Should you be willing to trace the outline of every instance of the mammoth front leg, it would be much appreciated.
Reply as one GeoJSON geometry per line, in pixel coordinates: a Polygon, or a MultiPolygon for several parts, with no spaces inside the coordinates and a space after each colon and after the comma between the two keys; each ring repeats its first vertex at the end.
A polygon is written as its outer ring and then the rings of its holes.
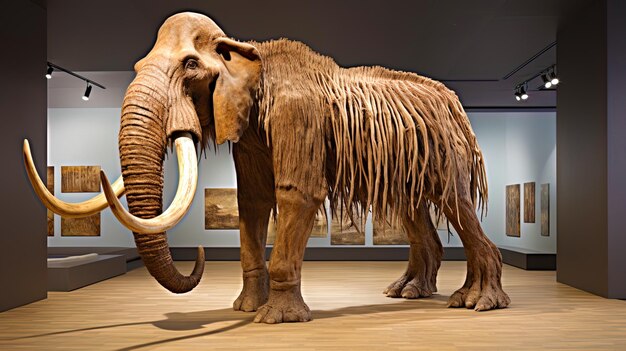
{"type": "Polygon", "coordinates": [[[233,302],[233,309],[248,312],[256,311],[262,305],[267,301],[269,290],[269,277],[265,259],[265,251],[268,222],[271,208],[266,204],[252,205],[240,202],[239,208],[240,230],[240,257],[243,274],[243,287],[239,297],[233,302]]]}
{"type": "Polygon", "coordinates": [[[311,320],[311,314],[301,295],[301,270],[306,244],[312,229],[315,215],[323,200],[304,194],[295,188],[283,189],[278,188],[276,194],[279,212],[277,237],[272,253],[269,267],[270,277],[270,292],[268,302],[260,307],[254,321],[267,323],[296,322],[303,322],[311,320]]]}
{"type": "Polygon", "coordinates": [[[390,297],[401,297],[411,299],[430,296],[437,291],[436,284],[437,273],[440,266],[443,253],[443,249],[437,232],[432,222],[426,201],[422,201],[414,218],[407,215],[403,220],[403,225],[410,241],[410,253],[408,265],[406,272],[398,279],[387,287],[383,293],[390,297]]]}
{"type": "Polygon", "coordinates": [[[265,252],[268,222],[271,210],[275,205],[273,178],[270,158],[263,152],[249,153],[244,144],[234,144],[233,155],[237,172],[238,198],[240,229],[240,256],[243,273],[243,288],[239,296],[233,303],[233,309],[248,312],[255,311],[267,301],[269,292],[269,276],[266,264],[265,252]]]}

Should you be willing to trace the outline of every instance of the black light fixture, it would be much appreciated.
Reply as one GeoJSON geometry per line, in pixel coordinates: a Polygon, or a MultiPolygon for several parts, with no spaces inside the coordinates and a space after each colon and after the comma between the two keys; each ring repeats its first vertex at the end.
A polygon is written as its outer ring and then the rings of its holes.
{"type": "MultiPolygon", "coordinates": [[[[545,88],[551,88],[553,84],[549,73],[548,72],[544,72],[541,76],[545,88]]],[[[558,82],[557,83],[558,85],[558,82]]]]}
{"type": "Polygon", "coordinates": [[[52,66],[48,65],[47,72],[45,76],[47,79],[51,79],[52,78],[52,74],[54,70],[54,68],[52,66]]]}
{"type": "Polygon", "coordinates": [[[555,88],[560,82],[557,77],[556,70],[556,65],[552,65],[531,77],[520,83],[516,86],[514,91],[514,95],[517,101],[521,101],[529,99],[528,88],[528,84],[535,81],[535,79],[541,77],[542,82],[543,86],[532,90],[535,91],[543,91],[551,88],[555,88]]]}
{"type": "Polygon", "coordinates": [[[553,86],[554,86],[558,85],[560,81],[559,80],[557,76],[555,71],[555,67],[553,67],[548,75],[549,79],[550,77],[550,81],[552,85],[553,86]]]}
{"type": "Polygon", "coordinates": [[[542,80],[545,88],[548,89],[559,84],[559,79],[558,79],[555,71],[556,67],[557,66],[552,66],[542,72],[541,75],[542,80]]]}
{"type": "Polygon", "coordinates": [[[61,71],[80,79],[88,84],[87,85],[84,95],[82,97],[83,101],[88,101],[89,99],[92,88],[92,86],[96,86],[102,89],[106,89],[106,87],[90,79],[84,77],[80,75],[69,70],[54,64],[55,63],[47,62],[47,71],[46,75],[45,75],[47,79],[51,79],[53,70],[61,71]]]}
{"type": "Polygon", "coordinates": [[[526,83],[520,87],[521,100],[527,100],[529,97],[526,87],[526,83]]]}
{"type": "Polygon", "coordinates": [[[84,101],[88,101],[89,100],[89,96],[92,89],[92,87],[90,83],[88,81],[87,86],[85,92],[82,98],[84,101]]]}
{"type": "Polygon", "coordinates": [[[516,87],[514,95],[516,100],[518,101],[527,100],[529,97],[528,92],[527,94],[526,82],[524,82],[516,87]]]}

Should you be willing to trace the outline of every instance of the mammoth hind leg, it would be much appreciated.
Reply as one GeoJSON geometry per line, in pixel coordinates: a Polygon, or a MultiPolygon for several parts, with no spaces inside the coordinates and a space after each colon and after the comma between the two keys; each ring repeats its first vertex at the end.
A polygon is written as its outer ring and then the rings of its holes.
{"type": "Polygon", "coordinates": [[[486,236],[482,230],[473,205],[468,196],[458,196],[458,212],[453,199],[444,209],[446,216],[457,232],[464,246],[467,259],[467,273],[464,285],[449,297],[448,307],[460,307],[473,308],[477,311],[481,311],[507,307],[511,303],[508,295],[503,291],[501,283],[502,267],[502,258],[499,250],[486,236]]]}
{"type": "Polygon", "coordinates": [[[422,200],[414,218],[407,215],[403,220],[403,225],[408,236],[410,244],[410,253],[408,266],[404,274],[385,289],[383,293],[390,297],[401,297],[411,299],[430,296],[437,291],[436,284],[437,273],[442,259],[443,251],[441,243],[437,232],[432,222],[426,202],[422,200]]]}

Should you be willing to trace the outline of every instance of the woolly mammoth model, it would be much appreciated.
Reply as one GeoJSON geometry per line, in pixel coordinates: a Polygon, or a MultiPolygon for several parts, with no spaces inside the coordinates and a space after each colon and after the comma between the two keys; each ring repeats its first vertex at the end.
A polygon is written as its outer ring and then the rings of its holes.
{"type": "Polygon", "coordinates": [[[122,110],[119,146],[122,176],[111,186],[102,172],[104,194],[77,205],[56,200],[45,188],[34,167],[26,141],[24,151],[29,178],[46,207],[65,217],[90,215],[110,206],[116,217],[133,232],[136,245],[147,268],[160,284],[174,293],[188,292],[198,284],[204,268],[204,251],[200,246],[195,267],[189,276],[181,275],[172,263],[165,232],[183,218],[194,197],[197,180],[196,144],[234,142],[233,153],[237,176],[243,289],[233,306],[236,310],[257,311],[255,322],[273,323],[311,320],[311,314],[300,293],[302,259],[316,212],[327,197],[333,210],[372,211],[375,220],[402,223],[410,240],[410,260],[405,274],[386,289],[387,296],[411,298],[430,296],[436,289],[436,276],[442,256],[442,246],[428,213],[432,205],[452,223],[463,242],[468,260],[466,283],[450,297],[449,306],[486,310],[505,307],[511,302],[501,286],[501,255],[481,230],[475,210],[486,202],[487,188],[483,158],[466,115],[456,95],[440,83],[418,75],[376,67],[341,68],[330,58],[317,54],[302,43],[282,39],[263,43],[234,41],[209,18],[195,13],[181,13],[168,18],[159,30],[155,47],[135,65],[136,77],[126,92],[122,110]],[[163,162],[167,146],[172,142],[177,148],[180,176],[176,195],[170,207],[162,212],[163,162]],[[277,236],[268,268],[264,256],[270,211],[277,206],[280,211],[277,236]],[[129,211],[117,199],[125,193],[129,211]]]}

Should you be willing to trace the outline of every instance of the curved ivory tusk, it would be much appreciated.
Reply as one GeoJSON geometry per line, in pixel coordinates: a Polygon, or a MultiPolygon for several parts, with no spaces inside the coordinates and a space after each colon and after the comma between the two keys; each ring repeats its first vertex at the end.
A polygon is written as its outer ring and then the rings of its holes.
{"type": "MultiPolygon", "coordinates": [[[[86,201],[78,203],[70,203],[60,200],[51,194],[40,178],[34,165],[28,140],[24,139],[23,152],[25,166],[27,174],[35,192],[45,206],[53,212],[64,217],[69,218],[83,217],[97,213],[108,207],[108,203],[104,194],[100,194],[86,201]]],[[[112,187],[112,191],[116,198],[123,195],[125,190],[121,175],[115,182],[112,187]]]]}
{"type": "Polygon", "coordinates": [[[197,181],[197,162],[194,142],[189,136],[178,137],[175,142],[178,159],[179,175],[179,181],[176,194],[171,204],[166,211],[156,217],[148,219],[144,219],[136,217],[129,213],[122,205],[115,195],[104,172],[101,170],[101,177],[103,189],[110,206],[113,213],[122,224],[133,232],[144,234],[154,234],[163,232],[168,230],[175,226],[183,217],[187,212],[191,204],[196,191],[197,181]]]}

